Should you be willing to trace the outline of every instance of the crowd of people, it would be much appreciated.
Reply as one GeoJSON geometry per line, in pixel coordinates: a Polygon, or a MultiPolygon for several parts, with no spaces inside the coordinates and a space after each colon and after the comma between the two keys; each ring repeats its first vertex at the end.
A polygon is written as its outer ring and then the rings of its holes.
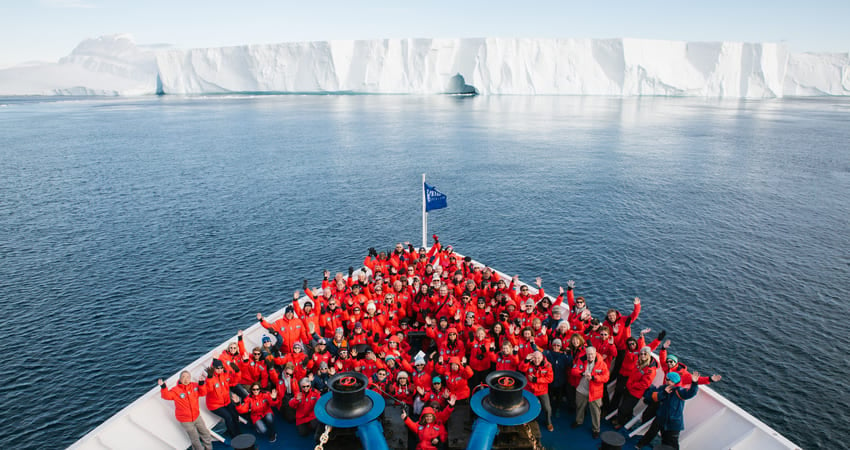
{"type": "Polygon", "coordinates": [[[323,431],[313,410],[333,374],[357,370],[370,380],[369,387],[384,396],[390,404],[405,406],[401,417],[417,439],[417,450],[444,448],[447,440],[446,423],[459,405],[464,405],[493,370],[516,370],[527,378],[527,389],[541,401],[540,422],[550,432],[554,431],[552,416],[565,408],[575,413],[574,429],[582,426],[589,411],[593,438],[598,438],[603,415],[617,410],[611,425],[617,430],[631,419],[639,402],[647,403],[641,420],[654,422],[639,444],[648,445],[659,432],[663,442],[678,449],[678,434],[683,428],[683,401],[696,395],[698,385],[719,381],[720,375],[706,377],[693,373],[672,354],[664,330],[648,342],[649,329],[631,332],[641,312],[641,300],[635,297],[628,314],[612,308],[604,316],[594,317],[584,297],[575,295],[575,283],[570,280],[554,299],[546,294],[538,277],[536,293],[513,277],[509,279],[456,253],[434,236],[434,245],[429,249],[398,243],[392,251],[380,252],[371,247],[359,270],[349,267],[348,274],[324,272],[320,288],[311,289],[304,279],[301,291],[296,291],[282,318],[271,322],[258,312],[257,319],[267,331],[258,347],[247,349],[242,334],[219,355],[196,384],[187,372],[171,390],[159,379],[163,399],[175,400],[177,420],[185,427],[195,450],[211,448],[209,435],[199,423],[198,396],[206,396],[207,409],[221,417],[231,438],[240,432],[239,416],[272,442],[276,439],[274,415],[294,424],[302,436],[323,431]],[[665,385],[656,387],[652,384],[658,370],[665,372],[665,385]],[[660,348],[660,363],[651,356],[660,348]]]}

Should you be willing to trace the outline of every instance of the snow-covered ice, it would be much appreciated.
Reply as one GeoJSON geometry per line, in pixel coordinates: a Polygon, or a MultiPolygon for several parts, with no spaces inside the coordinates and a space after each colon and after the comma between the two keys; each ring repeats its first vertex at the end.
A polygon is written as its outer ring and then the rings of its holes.
{"type": "Polygon", "coordinates": [[[333,93],[438,94],[451,89],[453,76],[461,73],[465,83],[485,95],[525,95],[692,96],[726,98],[770,98],[794,96],[850,95],[850,53],[793,53],[780,43],[694,42],[635,39],[543,39],[501,38],[456,39],[388,39],[349,41],[323,41],[180,50],[137,46],[130,35],[116,35],[87,40],[79,44],[68,56],[55,63],[30,64],[0,70],[0,95],[118,95],[240,93],[333,93]]]}

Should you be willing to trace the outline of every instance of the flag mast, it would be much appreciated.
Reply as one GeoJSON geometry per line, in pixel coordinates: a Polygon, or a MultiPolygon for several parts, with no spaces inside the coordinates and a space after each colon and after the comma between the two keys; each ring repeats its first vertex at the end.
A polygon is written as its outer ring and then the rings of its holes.
{"type": "Polygon", "coordinates": [[[422,176],[421,192],[422,198],[422,247],[427,249],[427,219],[426,204],[425,181],[425,173],[423,173],[422,176]]]}

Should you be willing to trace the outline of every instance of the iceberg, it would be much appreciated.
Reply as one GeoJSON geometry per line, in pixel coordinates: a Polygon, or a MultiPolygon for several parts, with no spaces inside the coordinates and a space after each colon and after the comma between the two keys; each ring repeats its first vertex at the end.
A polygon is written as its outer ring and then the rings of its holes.
{"type": "Polygon", "coordinates": [[[0,95],[117,95],[124,96],[166,94],[190,95],[236,93],[348,93],[371,94],[436,94],[457,92],[458,87],[484,95],[690,96],[716,98],[775,98],[801,96],[850,96],[850,53],[795,53],[778,43],[694,42],[620,38],[616,39],[535,39],[527,38],[391,39],[305,42],[211,48],[179,49],[138,46],[130,35],[112,35],[83,41],[67,56],[55,63],[30,64],[0,70],[0,95]]]}

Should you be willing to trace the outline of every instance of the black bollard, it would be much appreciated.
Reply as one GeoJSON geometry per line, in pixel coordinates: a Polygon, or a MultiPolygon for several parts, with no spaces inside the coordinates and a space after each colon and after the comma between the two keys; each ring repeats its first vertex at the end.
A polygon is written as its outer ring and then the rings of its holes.
{"type": "Polygon", "coordinates": [[[364,375],[358,372],[344,372],[334,376],[329,379],[328,384],[329,388],[332,393],[332,397],[326,407],[328,414],[337,419],[351,419],[361,417],[372,409],[373,403],[371,399],[364,394],[368,385],[368,378],[364,375]]]}
{"type": "Polygon", "coordinates": [[[606,431],[601,434],[601,438],[602,444],[600,448],[602,450],[620,450],[623,446],[625,444],[626,440],[624,436],[618,432],[614,431],[606,431]]]}
{"type": "Polygon", "coordinates": [[[495,371],[486,377],[486,382],[490,389],[489,395],[481,402],[484,409],[493,414],[502,417],[514,417],[522,415],[529,410],[529,405],[522,395],[527,382],[526,378],[520,373],[512,371],[495,371]]]}
{"type": "Polygon", "coordinates": [[[248,434],[241,434],[234,437],[231,441],[231,445],[234,450],[256,450],[255,442],[256,442],[255,436],[248,434]]]}

